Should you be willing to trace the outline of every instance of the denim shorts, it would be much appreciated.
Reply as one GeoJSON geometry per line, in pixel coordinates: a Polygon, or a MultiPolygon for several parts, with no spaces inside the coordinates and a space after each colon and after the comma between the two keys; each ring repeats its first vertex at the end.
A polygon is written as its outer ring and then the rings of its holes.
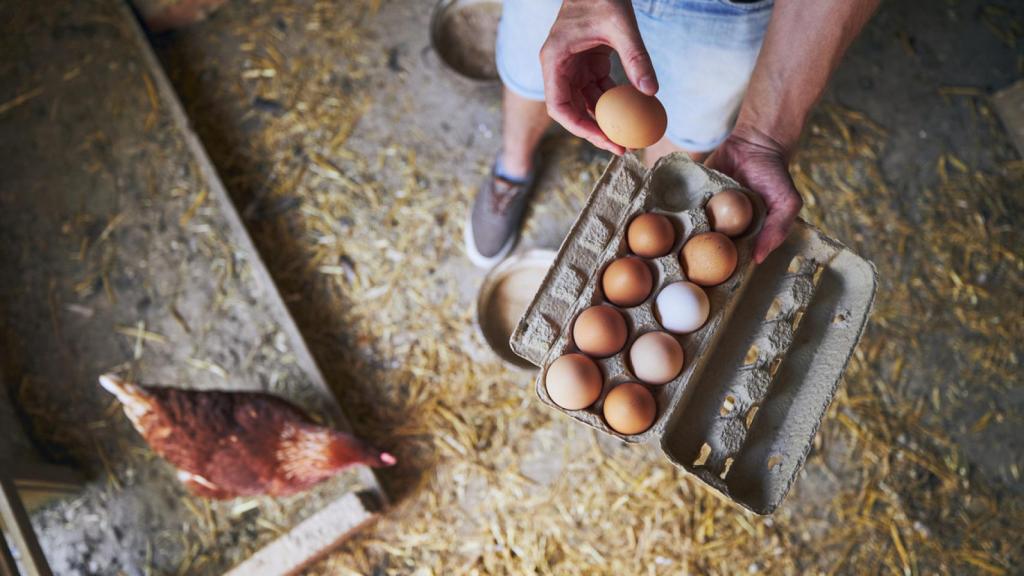
{"type": "MultiPolygon", "coordinates": [[[[668,116],[667,137],[676,145],[694,153],[713,150],[730,132],[754,67],[770,17],[774,0],[756,0],[752,2],[738,2],[731,0],[634,0],[633,4],[640,32],[653,63],[659,84],[658,97],[665,106],[668,116]]],[[[534,100],[544,100],[543,81],[539,52],[557,15],[561,2],[557,0],[504,0],[496,47],[497,68],[505,86],[522,97],[534,100]]]]}

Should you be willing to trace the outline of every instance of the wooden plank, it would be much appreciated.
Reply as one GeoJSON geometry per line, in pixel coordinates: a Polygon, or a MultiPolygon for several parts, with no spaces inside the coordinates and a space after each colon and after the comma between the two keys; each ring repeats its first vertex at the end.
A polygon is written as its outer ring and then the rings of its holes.
{"type": "Polygon", "coordinates": [[[285,535],[272,542],[227,573],[226,576],[252,576],[294,574],[311,564],[359,530],[377,519],[381,503],[372,492],[359,493],[349,493],[294,527],[285,535]],[[311,556],[309,551],[319,551],[311,556]]]}
{"type": "Polygon", "coordinates": [[[1020,80],[1011,86],[1000,91],[992,96],[992,101],[1005,127],[1011,136],[1021,157],[1024,158],[1024,80],[1020,80]]]}
{"type": "MultiPolygon", "coordinates": [[[[18,572],[18,568],[12,555],[6,539],[3,535],[2,529],[0,532],[0,576],[19,576],[18,572]]],[[[0,527],[1,529],[4,523],[0,522],[0,527]]]]}
{"type": "Polygon", "coordinates": [[[23,505],[30,513],[54,499],[75,494],[81,490],[83,482],[81,475],[75,469],[38,462],[21,462],[17,463],[4,463],[3,468],[7,470],[14,470],[11,474],[21,498],[23,505]]]}
{"type": "Polygon", "coordinates": [[[20,552],[21,563],[26,573],[30,576],[48,576],[52,574],[33,530],[27,512],[22,504],[13,480],[4,472],[0,472],[0,517],[15,546],[20,552]]]}

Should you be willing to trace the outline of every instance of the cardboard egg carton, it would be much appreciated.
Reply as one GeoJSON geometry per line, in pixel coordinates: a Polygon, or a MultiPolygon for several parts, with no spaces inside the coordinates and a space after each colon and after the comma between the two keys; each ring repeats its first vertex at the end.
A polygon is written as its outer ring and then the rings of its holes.
{"type": "Polygon", "coordinates": [[[873,265],[801,221],[785,243],[758,267],[751,260],[754,243],[766,211],[758,195],[744,190],[754,203],[754,221],[745,233],[734,239],[739,263],[733,275],[721,285],[705,288],[712,309],[705,325],[693,333],[677,336],[684,348],[685,364],[680,376],[664,385],[649,385],[658,409],[654,424],[642,434],[623,436],[607,426],[602,415],[604,397],[618,384],[637,380],[629,366],[628,351],[636,337],[651,331],[664,331],[656,316],[654,300],[663,287],[686,278],[678,259],[680,249],[691,236],[711,229],[703,207],[712,195],[728,188],[743,189],[734,180],[690,160],[684,153],[663,157],[649,172],[631,155],[611,161],[562,245],[541,288],[520,321],[510,343],[514,351],[540,368],[535,390],[541,401],[581,422],[629,442],[654,443],[672,461],[735,502],[759,514],[771,514],[785,497],[812,444],[813,438],[866,323],[875,292],[876,277],[873,265]],[[617,258],[630,254],[624,234],[631,219],[645,211],[667,215],[677,230],[676,244],[667,256],[646,260],[654,274],[654,289],[642,304],[629,308],[617,307],[625,316],[630,335],[623,350],[609,358],[595,359],[605,379],[599,401],[584,410],[565,410],[551,402],[545,387],[546,368],[558,357],[576,351],[571,332],[576,315],[591,305],[607,304],[599,285],[604,268],[617,258]]]}

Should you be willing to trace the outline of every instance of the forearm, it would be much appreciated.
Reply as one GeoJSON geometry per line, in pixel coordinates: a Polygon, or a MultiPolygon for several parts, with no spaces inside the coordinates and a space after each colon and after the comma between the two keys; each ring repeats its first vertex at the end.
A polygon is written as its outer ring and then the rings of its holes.
{"type": "Polygon", "coordinates": [[[830,77],[847,49],[878,5],[878,0],[777,0],[755,68],[735,126],[740,137],[763,141],[755,143],[779,148],[785,155],[794,149],[809,113],[822,94],[830,77]]]}

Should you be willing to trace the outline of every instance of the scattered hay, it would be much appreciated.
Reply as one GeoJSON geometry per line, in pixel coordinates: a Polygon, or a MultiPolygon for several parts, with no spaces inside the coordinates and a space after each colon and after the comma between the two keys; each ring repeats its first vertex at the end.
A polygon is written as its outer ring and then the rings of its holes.
{"type": "MultiPolygon", "coordinates": [[[[355,142],[361,118],[383,106],[379,83],[388,58],[369,37],[375,3],[234,3],[184,38],[215,57],[203,58],[180,46],[164,50],[172,76],[321,363],[360,430],[398,452],[402,466],[388,479],[404,497],[387,517],[318,566],[321,573],[536,573],[540,574],[938,572],[1008,573],[1022,562],[1020,499],[996,494],[970,471],[951,422],[979,390],[1000,398],[1019,382],[1019,344],[1024,338],[1019,302],[1024,290],[1019,224],[1024,163],[1008,162],[995,172],[981,173],[964,160],[945,153],[935,165],[937,184],[911,196],[890,187],[881,174],[887,131],[856,111],[825,105],[814,115],[804,148],[791,166],[806,203],[805,217],[876,262],[882,282],[873,319],[791,498],[774,517],[761,518],[729,505],[650,451],[621,447],[544,409],[534,400],[530,376],[509,371],[489,356],[474,328],[466,294],[460,226],[475,183],[458,181],[440,164],[418,160],[432,137],[413,133],[401,142],[355,142]],[[948,357],[936,363],[935,333],[948,342],[948,357]],[[244,129],[244,141],[224,141],[223,132],[244,129]]],[[[562,178],[543,189],[525,231],[529,238],[544,215],[559,214],[568,225],[605,162],[572,144],[556,154],[562,178]]],[[[447,160],[464,163],[463,152],[487,170],[483,153],[456,151],[447,160]]],[[[992,413],[976,429],[1016,415],[992,413]]],[[[946,96],[976,98],[976,93],[949,87],[946,96]]],[[[390,90],[405,89],[400,82],[383,83],[390,90]]],[[[981,119],[992,116],[977,99],[981,119]]]]}

